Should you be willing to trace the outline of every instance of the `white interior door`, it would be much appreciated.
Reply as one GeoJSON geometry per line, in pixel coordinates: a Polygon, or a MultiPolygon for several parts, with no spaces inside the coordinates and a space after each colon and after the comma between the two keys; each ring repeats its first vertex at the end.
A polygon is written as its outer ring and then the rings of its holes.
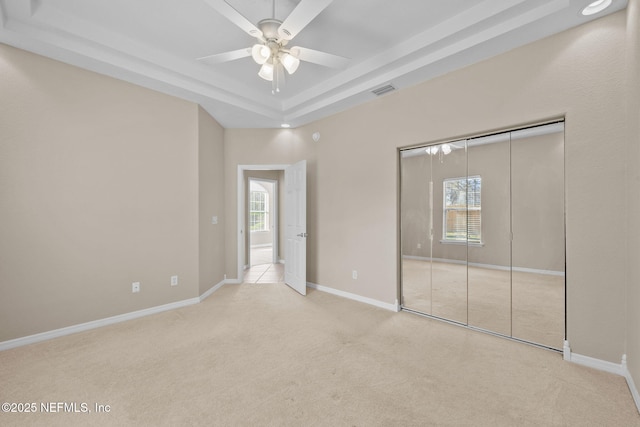
{"type": "Polygon", "coordinates": [[[285,250],[286,254],[285,261],[285,282],[291,287],[302,295],[306,295],[306,171],[306,159],[285,168],[285,237],[286,245],[285,250]]]}

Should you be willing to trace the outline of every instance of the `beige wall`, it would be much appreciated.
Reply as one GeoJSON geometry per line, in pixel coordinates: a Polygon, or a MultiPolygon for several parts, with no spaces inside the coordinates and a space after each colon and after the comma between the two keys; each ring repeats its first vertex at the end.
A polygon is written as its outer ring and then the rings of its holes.
{"type": "Polygon", "coordinates": [[[625,348],[625,292],[625,257],[619,241],[611,237],[610,224],[625,220],[625,190],[619,184],[624,178],[626,131],[625,107],[626,85],[625,58],[626,24],[625,12],[621,12],[397,93],[388,95],[364,105],[315,123],[314,129],[324,136],[317,146],[317,228],[323,235],[312,245],[316,255],[313,279],[321,284],[390,303],[397,299],[397,160],[396,148],[521,125],[557,117],[566,117],[565,151],[566,156],[568,337],[574,352],[619,363],[625,348]],[[354,268],[360,272],[358,280],[350,278],[354,268]]]}
{"type": "Polygon", "coordinates": [[[638,166],[640,162],[640,0],[630,0],[628,8],[627,58],[628,62],[628,112],[627,121],[628,125],[627,164],[627,184],[626,193],[628,202],[627,225],[629,239],[627,254],[627,286],[626,305],[627,319],[626,328],[628,367],[634,379],[636,387],[640,387],[640,227],[639,223],[640,213],[640,192],[637,188],[640,184],[640,170],[638,166]]]}
{"type": "Polygon", "coordinates": [[[218,180],[222,179],[222,129],[199,111],[197,105],[6,46],[0,45],[0,198],[0,341],[7,340],[195,297],[203,290],[222,279],[223,236],[218,227],[218,237],[207,231],[200,235],[198,219],[208,213],[210,204],[223,215],[222,182],[208,183],[207,159],[199,159],[199,150],[219,165],[213,175],[218,180]],[[200,253],[203,260],[218,257],[219,266],[199,266],[200,253]],[[130,284],[135,281],[141,282],[141,293],[132,294],[130,284]],[[170,287],[171,275],[179,275],[179,286],[170,287]]]}
{"type": "Polygon", "coordinates": [[[199,106],[198,111],[198,130],[199,152],[198,158],[199,186],[199,294],[203,293],[224,279],[225,253],[225,235],[224,231],[226,223],[225,219],[224,198],[224,129],[199,106]],[[218,220],[217,224],[212,223],[212,216],[216,216],[218,220]]]}

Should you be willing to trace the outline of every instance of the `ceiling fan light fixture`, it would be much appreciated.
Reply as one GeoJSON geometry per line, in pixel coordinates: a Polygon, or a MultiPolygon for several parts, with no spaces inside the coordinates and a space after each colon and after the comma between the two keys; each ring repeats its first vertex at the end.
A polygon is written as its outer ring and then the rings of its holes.
{"type": "Polygon", "coordinates": [[[266,62],[265,62],[260,69],[258,75],[265,80],[269,81],[273,81],[274,71],[274,67],[272,63],[266,62]]]}
{"type": "Polygon", "coordinates": [[[286,70],[290,75],[295,73],[298,68],[300,64],[300,60],[296,57],[290,53],[284,53],[281,57],[281,62],[284,67],[286,70]]]}
{"type": "Polygon", "coordinates": [[[257,64],[261,65],[265,64],[271,55],[271,52],[268,46],[260,44],[255,44],[252,48],[251,53],[252,57],[257,64]]]}
{"type": "Polygon", "coordinates": [[[230,61],[250,56],[261,67],[258,73],[259,77],[272,83],[272,93],[276,94],[284,87],[286,74],[294,74],[299,67],[301,60],[333,68],[342,68],[348,59],[312,49],[295,47],[286,48],[289,42],[335,0],[295,0],[296,5],[283,21],[276,18],[276,12],[275,8],[276,0],[272,0],[273,8],[272,17],[261,20],[255,25],[233,7],[228,0],[204,0],[216,11],[251,36],[257,39],[254,44],[247,48],[200,58],[197,60],[207,60],[210,64],[230,61]]]}

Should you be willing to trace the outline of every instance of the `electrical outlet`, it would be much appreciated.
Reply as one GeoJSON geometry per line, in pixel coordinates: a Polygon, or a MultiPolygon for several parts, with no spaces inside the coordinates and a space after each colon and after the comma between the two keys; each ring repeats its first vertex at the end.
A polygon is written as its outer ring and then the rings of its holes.
{"type": "Polygon", "coordinates": [[[176,274],[175,276],[171,276],[171,281],[170,279],[171,286],[177,286],[178,284],[178,277],[176,274]]]}
{"type": "Polygon", "coordinates": [[[133,282],[132,285],[132,293],[136,293],[140,292],[140,282],[133,282]]]}
{"type": "Polygon", "coordinates": [[[354,280],[358,278],[358,274],[357,270],[353,270],[352,273],[352,277],[354,280]]]}

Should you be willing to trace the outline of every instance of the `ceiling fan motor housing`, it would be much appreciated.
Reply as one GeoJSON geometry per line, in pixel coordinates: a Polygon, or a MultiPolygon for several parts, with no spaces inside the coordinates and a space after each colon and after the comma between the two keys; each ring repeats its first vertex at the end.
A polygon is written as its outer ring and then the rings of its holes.
{"type": "Polygon", "coordinates": [[[257,27],[262,31],[264,38],[268,41],[274,41],[279,38],[278,29],[281,25],[282,21],[276,19],[268,18],[269,19],[264,19],[258,22],[257,27]]]}

